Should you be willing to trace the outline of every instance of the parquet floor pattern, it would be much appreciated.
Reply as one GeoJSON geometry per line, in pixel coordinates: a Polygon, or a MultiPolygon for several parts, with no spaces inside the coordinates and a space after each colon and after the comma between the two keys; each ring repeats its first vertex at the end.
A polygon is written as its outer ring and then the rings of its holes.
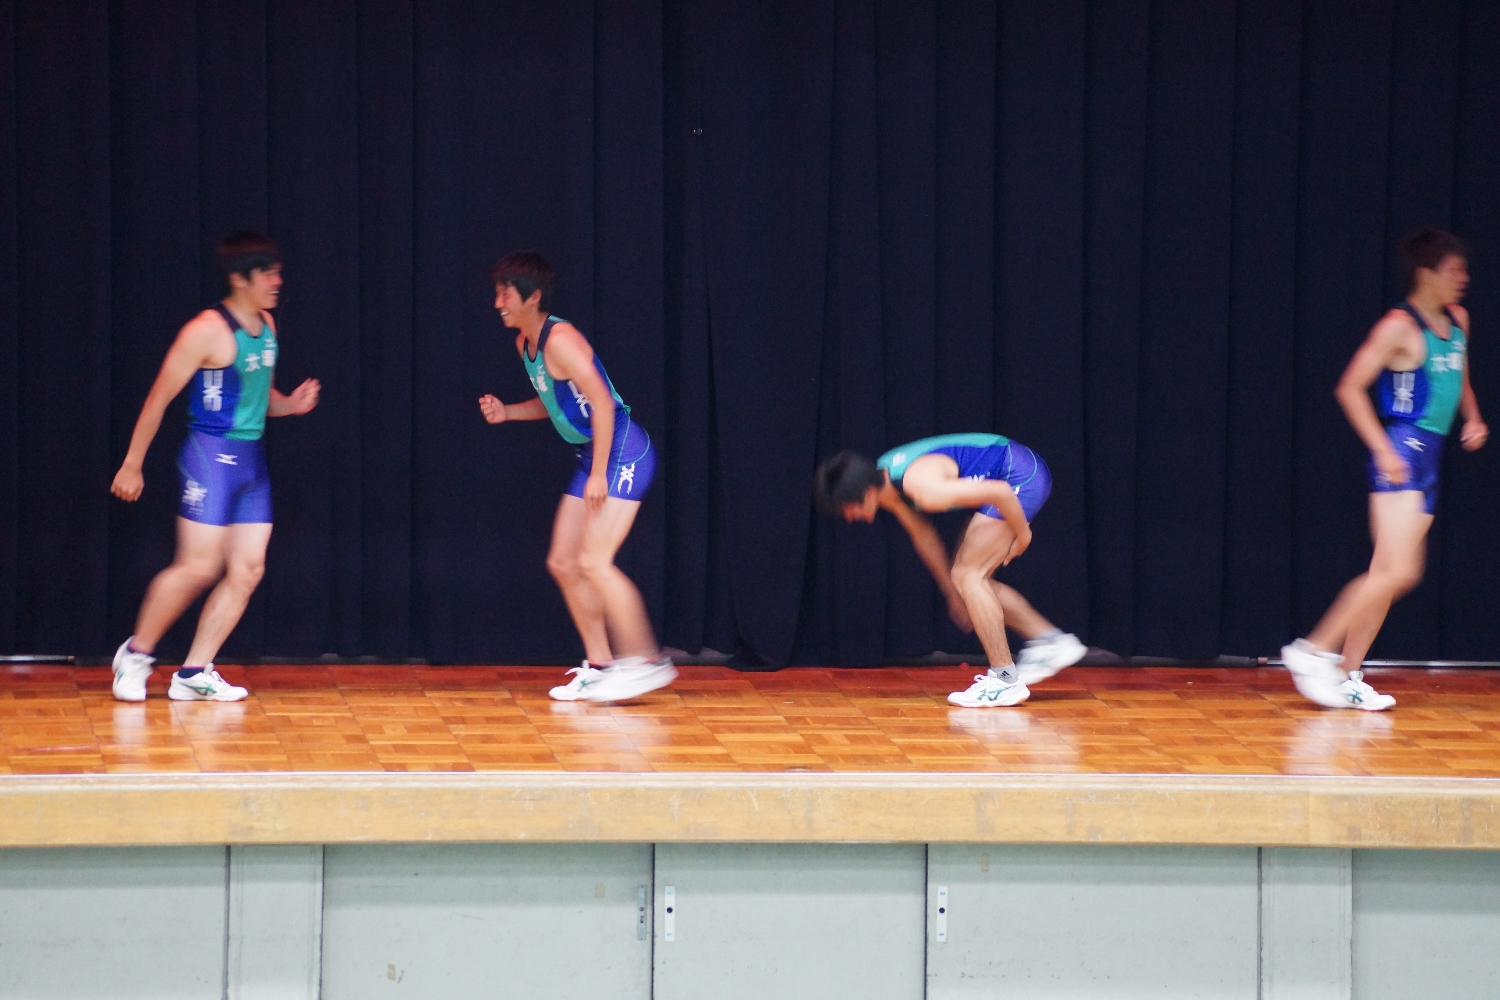
{"type": "Polygon", "coordinates": [[[1368,679],[1400,700],[1393,713],[1318,710],[1299,698],[1281,669],[1074,668],[1035,688],[1028,704],[1010,709],[963,710],[946,705],[946,693],[968,685],[973,669],[787,670],[774,673],[741,673],[719,667],[685,667],[675,685],[630,704],[609,706],[553,703],[545,692],[564,677],[561,668],[378,666],[224,666],[224,677],[252,689],[251,699],[239,704],[175,703],[164,698],[169,667],[158,670],[145,705],[113,701],[108,668],[37,667],[0,669],[0,774],[294,771],[809,771],[1273,774],[1500,776],[1500,673],[1377,669],[1368,679]]]}

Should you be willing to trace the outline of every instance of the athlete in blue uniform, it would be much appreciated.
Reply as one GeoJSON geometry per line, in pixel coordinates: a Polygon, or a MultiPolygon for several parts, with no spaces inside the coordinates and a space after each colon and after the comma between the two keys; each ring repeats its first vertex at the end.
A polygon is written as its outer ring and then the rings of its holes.
{"type": "Polygon", "coordinates": [[[182,491],[179,508],[177,553],[173,564],[155,577],[139,610],[135,633],[121,645],[114,659],[113,695],[123,701],[144,701],[156,643],[187,607],[208,587],[217,583],[205,604],[185,665],[172,676],[167,696],[176,700],[238,701],[248,692],[223,680],[211,662],[236,624],[261,577],[272,524],[270,486],[260,439],[267,416],[302,415],[317,405],[320,383],[309,378],[288,397],[273,388],[273,375],[279,351],[275,327],[268,311],[276,307],[282,282],[278,252],[273,241],[257,234],[241,232],[230,235],[217,250],[231,292],[220,304],[199,314],[181,329],[167,355],[139,416],[127,455],[112,484],[112,493],[127,502],[138,499],[143,489],[142,463],[168,403],[188,387],[189,432],[179,458],[182,491]]]}
{"type": "Polygon", "coordinates": [[[854,452],[844,451],[821,464],[815,479],[815,500],[824,511],[849,521],[872,522],[881,508],[894,515],[911,537],[914,546],[947,600],[950,616],[964,631],[976,631],[992,665],[966,691],[950,693],[949,702],[964,707],[997,707],[1019,704],[1029,697],[1028,685],[1040,682],[1080,660],[1087,650],[1075,636],[1057,629],[1012,588],[992,579],[992,573],[1024,552],[1032,540],[1031,523],[1051,492],[1051,474],[1042,459],[1028,447],[997,434],[965,433],[926,438],[891,450],[874,462],[854,452]],[[962,508],[976,510],[950,567],[942,539],[920,511],[939,512],[962,508]],[[1014,662],[1004,632],[1007,625],[1028,639],[1018,667],[1014,662]]]}
{"type": "Polygon", "coordinates": [[[500,259],[491,271],[496,290],[495,306],[506,327],[517,330],[516,345],[537,397],[520,404],[505,404],[492,395],[480,397],[480,410],[488,422],[550,419],[562,438],[577,447],[578,467],[557,510],[548,562],[585,647],[586,660],[571,672],[573,680],[550,691],[555,700],[618,701],[636,697],[669,684],[677,674],[671,660],[660,653],[640,592],[614,562],[654,476],[656,460],[650,437],[634,420],[587,340],[573,325],[548,313],[555,275],[549,264],[536,253],[512,253],[500,259]]]}
{"type": "Polygon", "coordinates": [[[1459,304],[1468,284],[1465,246],[1456,236],[1437,230],[1426,230],[1409,239],[1403,248],[1410,275],[1410,295],[1377,323],[1346,369],[1335,393],[1349,421],[1370,451],[1370,518],[1375,550],[1368,571],[1347,584],[1313,632],[1282,649],[1283,659],[1302,695],[1325,707],[1383,710],[1395,705],[1395,698],[1374,691],[1359,669],[1393,601],[1419,583],[1424,569],[1426,540],[1435,512],[1441,451],[1457,413],[1463,413],[1462,447],[1471,451],[1483,446],[1488,436],[1468,375],[1469,315],[1459,304]],[[1379,413],[1368,395],[1371,385],[1377,385],[1379,413]]]}

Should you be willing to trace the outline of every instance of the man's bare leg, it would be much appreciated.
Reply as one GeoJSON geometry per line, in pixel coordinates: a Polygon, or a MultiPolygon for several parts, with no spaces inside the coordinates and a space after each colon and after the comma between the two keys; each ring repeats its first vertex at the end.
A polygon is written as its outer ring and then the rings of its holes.
{"type": "Polygon", "coordinates": [[[1343,652],[1345,665],[1357,670],[1385,619],[1391,603],[1420,583],[1425,567],[1426,538],[1434,517],[1424,511],[1424,495],[1417,490],[1370,494],[1370,526],[1375,549],[1369,570],[1348,583],[1307,640],[1320,650],[1343,652]]]}
{"type": "Polygon", "coordinates": [[[1434,516],[1425,512],[1423,494],[1416,491],[1371,494],[1370,500],[1371,522],[1375,540],[1375,550],[1364,584],[1351,604],[1343,651],[1345,669],[1359,669],[1393,602],[1411,590],[1421,581],[1425,567],[1426,539],[1434,516]]]}
{"type": "Polygon", "coordinates": [[[1027,640],[1033,639],[1045,633],[1056,631],[1056,626],[1042,615],[1015,589],[992,578],[989,583],[1002,607],[1006,625],[1027,640]]]}
{"type": "Polygon", "coordinates": [[[624,657],[638,656],[654,661],[661,655],[643,600],[634,584],[614,563],[615,556],[632,527],[641,503],[609,496],[599,511],[587,521],[578,557],[578,563],[583,575],[602,599],[605,618],[614,648],[624,657]]]}
{"type": "Polygon", "coordinates": [[[231,524],[223,529],[222,556],[225,573],[206,601],[184,667],[205,666],[213,662],[223,643],[239,622],[250,598],[263,576],[266,551],[273,527],[269,523],[231,524]]]}
{"type": "Polygon", "coordinates": [[[1316,629],[1304,640],[1300,639],[1282,648],[1282,657],[1300,694],[1322,707],[1380,711],[1394,706],[1395,698],[1377,692],[1357,673],[1394,600],[1420,582],[1425,562],[1425,541],[1433,519],[1424,509],[1424,495],[1416,490],[1370,494],[1370,514],[1374,551],[1369,570],[1345,586],[1316,629]],[[1341,656],[1330,651],[1341,645],[1341,656]]]}
{"type": "Polygon", "coordinates": [[[972,623],[993,669],[997,674],[1014,673],[1013,660],[1005,634],[1006,612],[991,576],[1001,563],[1014,541],[1014,533],[1005,521],[975,514],[955,555],[952,571],[952,581],[964,601],[972,623]]]}
{"type": "Polygon", "coordinates": [[[139,611],[134,635],[130,641],[132,648],[139,653],[152,653],[164,634],[201,593],[219,579],[224,570],[225,539],[230,529],[223,526],[201,524],[179,517],[177,521],[177,548],[173,563],[155,576],[146,593],[139,611]]]}
{"type": "Polygon", "coordinates": [[[1312,632],[1308,634],[1307,641],[1321,651],[1332,652],[1341,649],[1351,616],[1356,606],[1359,595],[1368,577],[1368,573],[1362,573],[1347,583],[1312,632]]]}
{"type": "Polygon", "coordinates": [[[586,505],[581,498],[564,494],[557,510],[547,565],[562,592],[575,626],[583,642],[588,661],[599,664],[608,664],[613,658],[606,625],[604,601],[597,589],[581,570],[580,555],[589,518],[586,505]]]}

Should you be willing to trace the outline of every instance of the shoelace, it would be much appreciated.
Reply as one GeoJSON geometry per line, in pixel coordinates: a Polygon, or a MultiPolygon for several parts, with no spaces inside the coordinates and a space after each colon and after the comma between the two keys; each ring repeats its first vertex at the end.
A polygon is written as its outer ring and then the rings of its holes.
{"type": "Polygon", "coordinates": [[[1358,691],[1362,694],[1376,694],[1375,689],[1363,680],[1363,672],[1359,670],[1349,672],[1348,680],[1354,690],[1358,691]]]}
{"type": "Polygon", "coordinates": [[[573,674],[580,675],[580,679],[587,679],[590,675],[601,673],[599,669],[586,665],[580,665],[580,667],[568,669],[567,674],[573,674]]]}

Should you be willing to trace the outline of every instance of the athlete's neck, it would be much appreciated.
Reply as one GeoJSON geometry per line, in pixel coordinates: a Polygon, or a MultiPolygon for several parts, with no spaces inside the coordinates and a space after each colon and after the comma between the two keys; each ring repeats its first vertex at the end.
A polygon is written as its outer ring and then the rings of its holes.
{"type": "Polygon", "coordinates": [[[236,292],[223,299],[222,303],[239,322],[246,332],[254,336],[259,336],[262,330],[263,322],[261,311],[249,297],[236,292]]]}
{"type": "Polygon", "coordinates": [[[1446,307],[1450,304],[1429,288],[1421,287],[1408,296],[1408,301],[1418,312],[1433,331],[1441,335],[1448,332],[1450,325],[1446,307]]]}
{"type": "Polygon", "coordinates": [[[546,319],[546,315],[538,311],[529,315],[511,316],[512,321],[525,338],[528,357],[536,357],[541,331],[546,319]]]}

